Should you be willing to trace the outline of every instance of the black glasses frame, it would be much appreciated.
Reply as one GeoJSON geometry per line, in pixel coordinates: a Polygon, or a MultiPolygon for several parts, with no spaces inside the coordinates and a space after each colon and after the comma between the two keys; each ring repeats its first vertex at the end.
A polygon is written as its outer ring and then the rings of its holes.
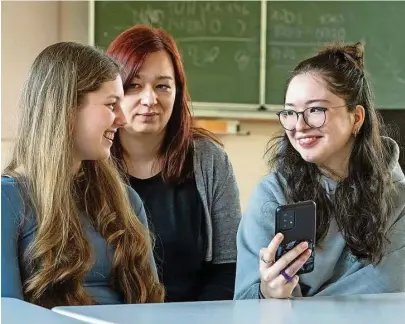
{"type": "Polygon", "coordinates": [[[326,111],[330,109],[337,108],[345,107],[348,105],[343,105],[341,106],[337,106],[329,108],[321,107],[309,107],[302,111],[303,112],[298,112],[294,110],[287,110],[285,109],[276,113],[279,119],[279,121],[281,125],[285,130],[292,131],[296,129],[296,127],[295,127],[291,129],[286,128],[281,121],[281,117],[280,116],[282,113],[286,111],[294,113],[296,117],[296,123],[298,122],[300,114],[301,115],[302,115],[304,121],[309,127],[314,128],[320,128],[325,124],[326,120],[326,111]],[[305,117],[305,112],[310,109],[317,109],[323,111],[324,115],[324,120],[322,124],[322,125],[315,127],[309,124],[305,117]]]}

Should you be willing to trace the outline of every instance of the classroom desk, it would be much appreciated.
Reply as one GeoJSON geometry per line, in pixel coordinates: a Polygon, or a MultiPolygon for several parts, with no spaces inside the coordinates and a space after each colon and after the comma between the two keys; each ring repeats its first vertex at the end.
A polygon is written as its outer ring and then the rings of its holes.
{"type": "Polygon", "coordinates": [[[51,311],[51,310],[41,307],[35,305],[18,299],[1,297],[1,323],[8,324],[25,324],[23,323],[39,324],[82,324],[87,322],[80,321],[71,317],[67,317],[51,311]]]}
{"type": "Polygon", "coordinates": [[[382,324],[405,323],[405,293],[394,294],[364,295],[332,298],[328,297],[307,298],[288,300],[252,300],[159,304],[131,305],[87,306],[71,307],[55,307],[53,311],[69,316],[76,317],[84,315],[95,320],[103,320],[109,323],[130,324],[161,324],[165,323],[176,324],[299,324],[315,324],[319,323],[326,324],[382,324]]]}

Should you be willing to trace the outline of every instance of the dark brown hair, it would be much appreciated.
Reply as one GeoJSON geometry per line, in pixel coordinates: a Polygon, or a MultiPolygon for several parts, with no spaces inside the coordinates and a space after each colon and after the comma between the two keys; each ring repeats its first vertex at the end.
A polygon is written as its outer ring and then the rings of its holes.
{"type": "MultiPolygon", "coordinates": [[[[107,50],[107,53],[123,65],[122,79],[124,86],[124,90],[127,90],[133,79],[140,69],[144,61],[149,54],[159,51],[166,51],[169,55],[172,61],[175,73],[176,91],[176,95],[172,115],[168,123],[164,140],[160,148],[160,159],[162,163],[162,176],[165,181],[170,182],[177,182],[189,177],[192,173],[192,151],[194,138],[204,137],[219,143],[219,142],[209,131],[192,126],[192,119],[189,104],[190,98],[187,88],[184,70],[179,51],[174,39],[169,33],[162,29],[146,25],[137,25],[121,33],[110,45],[107,50]]],[[[118,135],[116,136],[112,148],[112,155],[116,158],[119,167],[123,173],[127,172],[123,156],[123,149],[118,135]]]]}
{"type": "Polygon", "coordinates": [[[336,220],[340,231],[341,231],[352,254],[361,259],[367,259],[376,264],[381,260],[384,247],[387,241],[386,232],[386,225],[392,205],[390,192],[392,187],[391,178],[388,166],[391,148],[385,145],[381,137],[381,119],[374,106],[372,91],[370,84],[365,74],[363,58],[364,50],[362,43],[352,45],[336,44],[330,45],[314,56],[299,63],[288,80],[286,88],[295,76],[306,73],[313,73],[322,77],[331,92],[344,99],[349,111],[353,112],[357,104],[365,108],[365,119],[360,131],[355,139],[349,162],[348,176],[338,183],[333,197],[329,198],[325,190],[319,181],[320,171],[316,165],[305,161],[290,143],[286,134],[272,138],[268,146],[269,166],[279,171],[286,181],[284,188],[285,195],[290,203],[307,200],[314,200],[317,205],[317,237],[318,243],[322,242],[329,228],[332,218],[336,220]]]}

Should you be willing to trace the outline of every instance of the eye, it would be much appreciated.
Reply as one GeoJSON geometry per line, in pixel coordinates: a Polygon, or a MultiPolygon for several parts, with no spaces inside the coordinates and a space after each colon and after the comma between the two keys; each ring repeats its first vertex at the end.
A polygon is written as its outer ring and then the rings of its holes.
{"type": "Polygon", "coordinates": [[[309,109],[309,113],[314,114],[318,113],[322,113],[327,109],[323,107],[310,107],[309,109]]]}
{"type": "Polygon", "coordinates": [[[137,83],[132,83],[128,85],[128,90],[134,89],[138,89],[141,88],[141,85],[137,83]]]}
{"type": "Polygon", "coordinates": [[[171,88],[169,85],[163,84],[158,84],[156,88],[163,90],[167,90],[171,88]]]}
{"type": "Polygon", "coordinates": [[[295,115],[295,112],[292,110],[284,110],[280,112],[280,116],[285,117],[291,116],[295,115]]]}
{"type": "Polygon", "coordinates": [[[111,111],[114,111],[115,110],[116,102],[112,103],[110,103],[106,105],[111,111]]]}

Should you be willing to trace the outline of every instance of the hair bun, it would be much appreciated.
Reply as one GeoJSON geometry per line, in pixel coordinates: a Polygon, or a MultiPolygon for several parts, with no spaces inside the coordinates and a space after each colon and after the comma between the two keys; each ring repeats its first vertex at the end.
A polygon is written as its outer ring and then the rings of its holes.
{"type": "Polygon", "coordinates": [[[332,44],[328,46],[319,53],[320,54],[342,54],[348,58],[349,60],[353,61],[355,65],[359,68],[363,70],[364,68],[364,45],[360,42],[358,42],[354,44],[340,44],[338,43],[332,44]]]}
{"type": "Polygon", "coordinates": [[[350,56],[356,63],[359,68],[364,69],[364,45],[360,42],[355,43],[357,44],[351,45],[347,45],[343,46],[342,51],[350,56]]]}

